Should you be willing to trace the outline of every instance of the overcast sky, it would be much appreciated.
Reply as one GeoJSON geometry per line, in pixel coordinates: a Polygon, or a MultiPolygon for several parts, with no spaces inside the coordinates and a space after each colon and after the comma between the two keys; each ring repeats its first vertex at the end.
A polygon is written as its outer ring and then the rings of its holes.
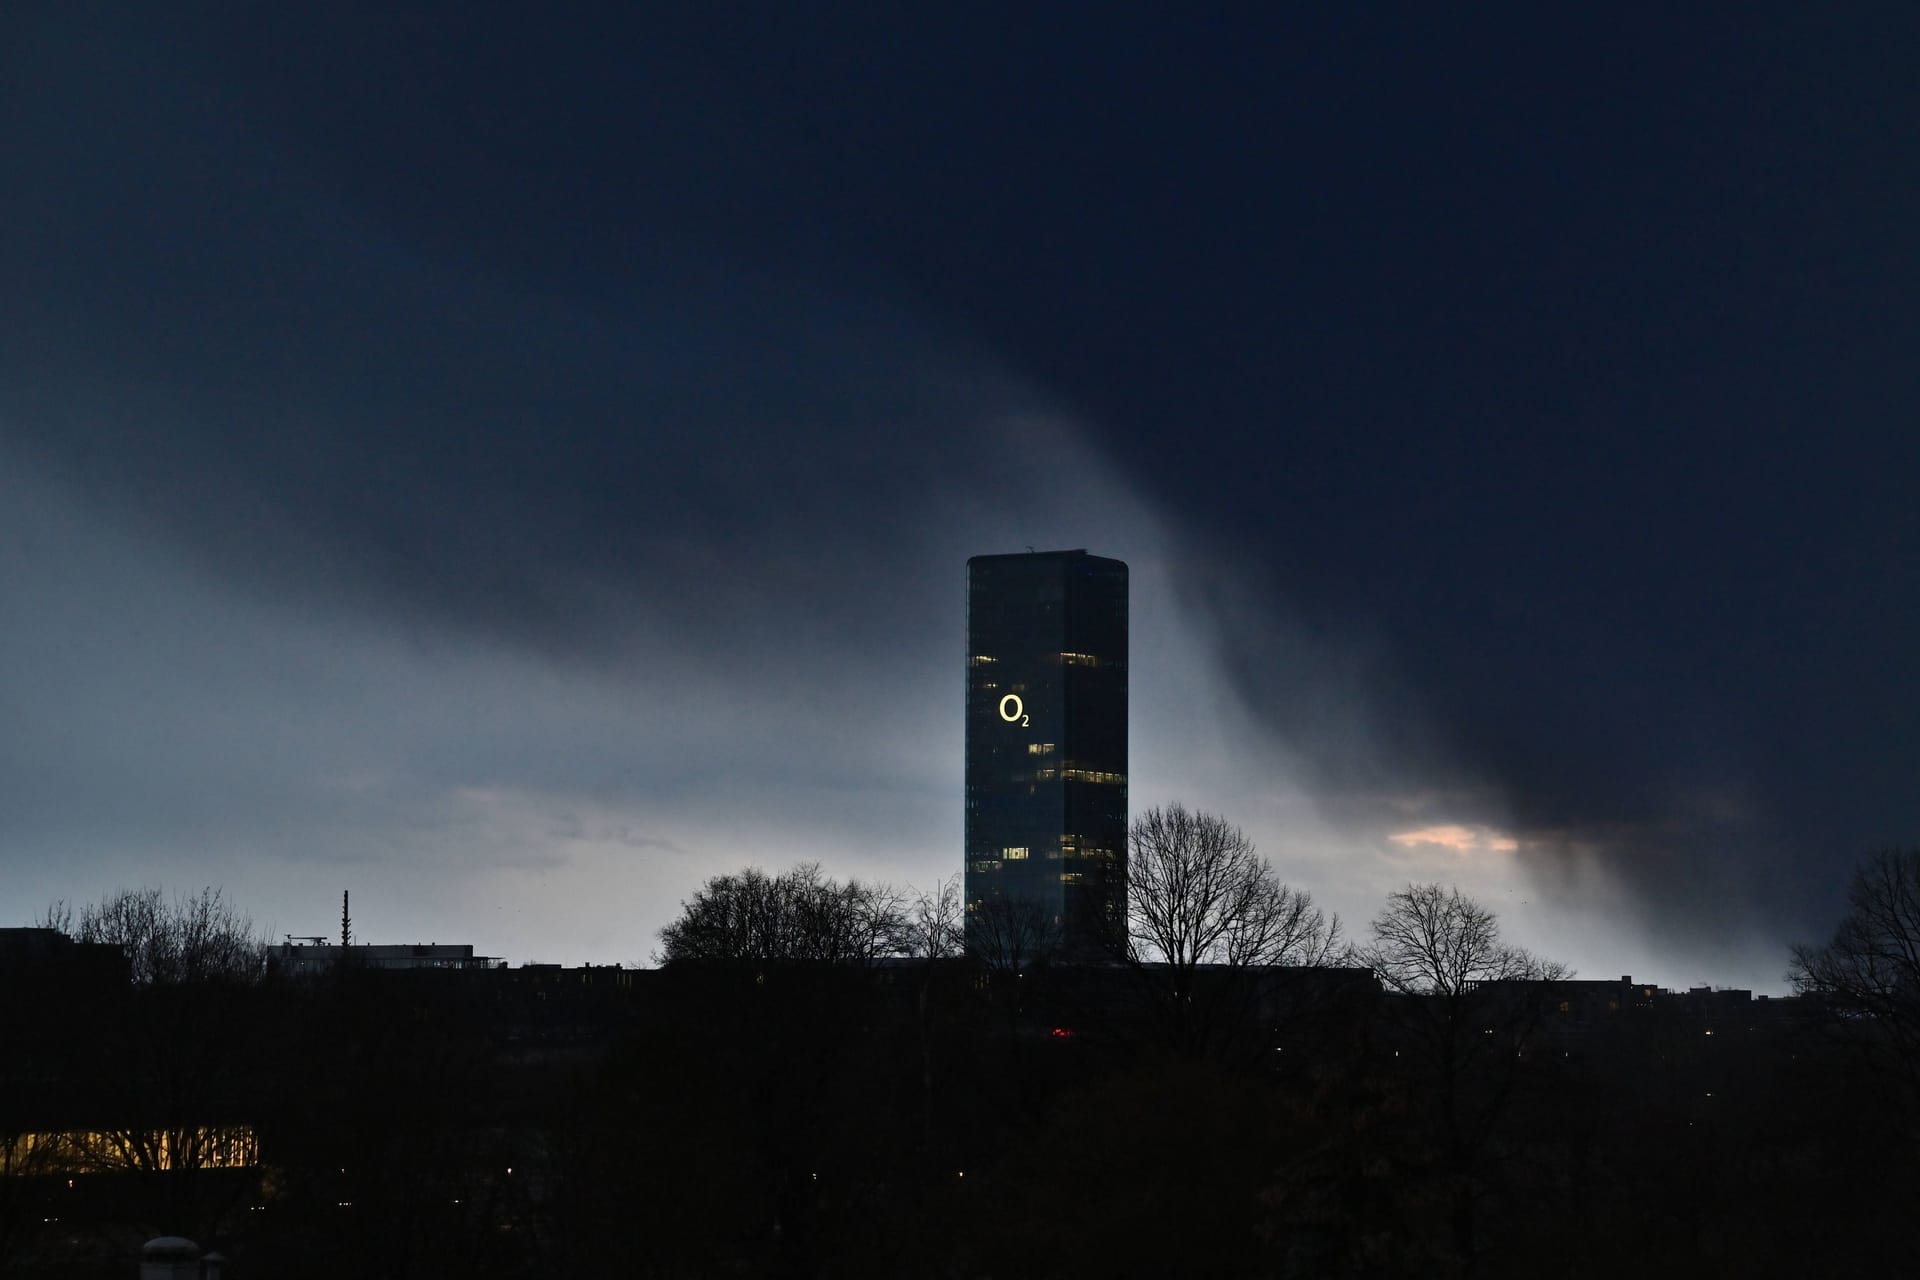
{"type": "Polygon", "coordinates": [[[335,933],[345,887],[362,941],[463,941],[515,960],[638,962],[702,878],[752,862],[924,885],[959,870],[965,557],[1079,546],[1133,565],[1132,803],[1196,802],[1244,824],[1284,874],[1363,927],[1392,886],[1453,881],[1496,906],[1512,935],[1595,976],[1781,987],[1788,944],[1829,930],[1855,858],[1920,836],[1920,14],[1908,6],[1744,6],[1716,17],[1606,6],[1583,18],[1495,10],[924,6],[166,6],[10,5],[0,23],[0,924],[127,885],[218,886],[275,933],[335,933]]]}

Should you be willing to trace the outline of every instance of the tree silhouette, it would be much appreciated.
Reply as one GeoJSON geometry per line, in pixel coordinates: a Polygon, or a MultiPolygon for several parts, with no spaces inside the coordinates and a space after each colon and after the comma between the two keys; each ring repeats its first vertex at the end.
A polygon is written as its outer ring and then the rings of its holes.
{"type": "Polygon", "coordinates": [[[1451,887],[1425,883],[1394,892],[1371,924],[1372,941],[1355,954],[1398,999],[1394,1002],[1407,1068],[1426,1095],[1451,1208],[1454,1243],[1464,1268],[1471,1271],[1476,1261],[1476,1202],[1484,1190],[1485,1157],[1506,1114],[1532,1039],[1557,996],[1554,984],[1572,975],[1565,966],[1500,941],[1495,913],[1451,887]]]}
{"type": "Polygon", "coordinates": [[[236,1034],[268,1001],[265,942],[248,919],[214,887],[168,899],[158,887],[119,891],[77,910],[56,901],[39,921],[83,943],[116,946],[126,957],[130,981],[95,994],[83,1022],[52,1042],[69,1089],[87,1104],[88,1128],[59,1130],[47,1136],[57,1165],[68,1171],[135,1175],[155,1214],[191,1233],[203,1234],[235,1210],[258,1159],[248,1097],[257,1074],[252,1042],[236,1034]]]}
{"type": "Polygon", "coordinates": [[[1849,886],[1848,909],[1830,942],[1821,947],[1795,946],[1789,976],[1797,992],[1815,1000],[1844,1038],[1863,1051],[1870,1065],[1892,1081],[1910,1125],[1920,1107],[1920,851],[1887,851],[1874,855],[1857,868],[1849,886]]]}
{"type": "Polygon", "coordinates": [[[932,960],[953,958],[961,954],[965,947],[964,911],[962,897],[961,877],[956,874],[943,879],[931,889],[916,894],[907,909],[904,931],[907,952],[914,956],[932,960]]]}
{"type": "Polygon", "coordinates": [[[807,863],[774,877],[757,868],[711,878],[685,903],[680,917],[662,929],[658,959],[662,964],[810,962],[861,966],[904,951],[908,944],[908,914],[901,897],[886,886],[850,881],[843,884],[821,874],[818,864],[807,863]]]}
{"type": "Polygon", "coordinates": [[[1218,815],[1189,810],[1178,803],[1144,812],[1130,827],[1127,908],[1113,948],[1147,981],[1167,1031],[1180,1049],[1202,1049],[1237,1030],[1269,990],[1274,969],[1330,964],[1344,955],[1340,921],[1314,905],[1311,894],[1282,883],[1242,830],[1218,815]]]}
{"type": "Polygon", "coordinates": [[[1062,922],[1044,902],[1015,895],[995,894],[970,902],[964,927],[967,952],[996,979],[1016,975],[1051,961],[1059,954],[1063,938],[1062,922]]]}
{"type": "Polygon", "coordinates": [[[178,985],[207,982],[256,983],[266,972],[267,945],[250,920],[230,904],[218,888],[204,887],[198,894],[177,896],[169,903],[159,888],[124,889],[79,909],[78,916],[65,901],[56,901],[41,915],[40,926],[59,930],[79,942],[116,945],[126,954],[135,985],[178,985]]]}
{"type": "Polygon", "coordinates": [[[1566,967],[1500,941],[1496,914],[1453,888],[1426,883],[1389,894],[1388,905],[1371,923],[1373,942],[1356,953],[1386,986],[1402,994],[1439,998],[1449,1010],[1469,1009],[1483,1002],[1475,996],[1491,983],[1556,981],[1569,976],[1566,967]]]}

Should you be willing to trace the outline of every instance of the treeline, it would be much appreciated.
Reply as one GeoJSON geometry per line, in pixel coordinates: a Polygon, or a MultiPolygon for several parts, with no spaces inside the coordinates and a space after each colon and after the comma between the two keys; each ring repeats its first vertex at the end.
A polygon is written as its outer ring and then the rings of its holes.
{"type": "MultiPolygon", "coordinates": [[[[1062,962],[1051,923],[1009,907],[965,912],[956,883],[918,894],[832,880],[813,867],[715,877],[662,935],[658,971],[384,972],[349,968],[299,983],[243,964],[154,963],[129,981],[64,984],[57,967],[1,983],[0,1152],[0,1269],[11,1275],[123,1276],[140,1238],[180,1232],[228,1255],[230,1280],[262,1276],[1520,1276],[1901,1274],[1916,1244],[1914,997],[1920,990],[1920,855],[1884,855],[1862,868],[1847,918],[1831,944],[1796,953],[1797,1015],[1784,1018],[1735,1003],[1587,999],[1558,965],[1503,943],[1494,914],[1444,885],[1396,891],[1356,937],[1277,876],[1239,832],[1218,818],[1167,809],[1136,823],[1129,908],[1105,965],[1062,962]]],[[[183,914],[232,926],[202,931],[230,956],[249,928],[201,899],[66,919],[98,941],[128,921],[126,947],[183,914]]]]}

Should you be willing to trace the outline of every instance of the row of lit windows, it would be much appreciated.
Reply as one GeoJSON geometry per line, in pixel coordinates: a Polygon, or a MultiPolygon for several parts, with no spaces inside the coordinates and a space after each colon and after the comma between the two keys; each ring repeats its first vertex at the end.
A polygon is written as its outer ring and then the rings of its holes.
{"type": "MultiPolygon", "coordinates": [[[[1093,654],[1078,652],[1062,651],[1059,655],[1063,665],[1074,666],[1097,667],[1103,664],[1103,659],[1093,654]]],[[[986,655],[970,655],[968,661],[969,667],[979,667],[998,663],[998,658],[986,655]]]]}
{"type": "MultiPolygon", "coordinates": [[[[969,863],[973,872],[983,874],[997,872],[1003,869],[1003,861],[998,859],[976,859],[969,863]]],[[[1084,873],[1077,871],[1059,872],[1061,883],[1081,883],[1084,879],[1084,873]]]]}
{"type": "MultiPolygon", "coordinates": [[[[1081,858],[1098,861],[1111,859],[1113,855],[1111,849],[1095,846],[1079,847],[1067,845],[1062,848],[1045,850],[1043,855],[1046,860],[1081,858]]],[[[1004,862],[1029,860],[1030,850],[1025,847],[1010,847],[1002,850],[1002,857],[993,859],[975,859],[972,864],[976,871],[998,870],[1004,862]]]]}
{"type": "Polygon", "coordinates": [[[1065,767],[1058,769],[1047,767],[1037,770],[1033,776],[1038,781],[1048,781],[1058,778],[1070,781],[1077,781],[1113,785],[1123,785],[1127,779],[1122,773],[1065,767]]]}

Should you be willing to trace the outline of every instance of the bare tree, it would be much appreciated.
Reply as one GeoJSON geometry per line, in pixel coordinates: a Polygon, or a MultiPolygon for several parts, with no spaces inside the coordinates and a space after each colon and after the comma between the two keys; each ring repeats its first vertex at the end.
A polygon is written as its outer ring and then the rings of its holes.
{"type": "Polygon", "coordinates": [[[1282,883],[1242,830],[1216,815],[1188,810],[1178,803],[1144,812],[1129,830],[1127,945],[1133,957],[1154,960],[1188,976],[1202,964],[1245,966],[1305,965],[1325,963],[1340,953],[1340,922],[1314,906],[1310,894],[1282,883]]]}
{"type": "Polygon", "coordinates": [[[1218,815],[1190,810],[1177,803],[1145,812],[1130,826],[1127,906],[1123,932],[1117,929],[1112,948],[1146,980],[1173,1042],[1185,1051],[1218,1048],[1234,1041],[1262,1003],[1270,1003],[1278,970],[1336,963],[1345,955],[1340,920],[1315,906],[1311,894],[1283,883],[1242,830],[1218,815]]]}
{"type": "Polygon", "coordinates": [[[939,881],[932,889],[916,893],[909,906],[906,924],[908,954],[932,960],[952,958],[962,953],[965,943],[961,877],[956,874],[939,881]]]}
{"type": "Polygon", "coordinates": [[[1847,911],[1830,942],[1821,947],[1795,946],[1789,976],[1798,993],[1811,999],[1832,1016],[1833,1024],[1862,1051],[1874,1068],[1892,1079],[1908,1108],[1920,1107],[1920,851],[1886,851],[1869,858],[1856,869],[1849,886],[1847,911]]]}
{"type": "Polygon", "coordinates": [[[37,917],[32,921],[34,927],[53,930],[69,937],[75,936],[73,907],[66,900],[60,899],[54,901],[37,917]]]}
{"type": "Polygon", "coordinates": [[[37,923],[42,927],[57,929],[80,942],[119,946],[126,955],[133,980],[137,985],[177,985],[217,981],[252,983],[264,976],[268,946],[251,921],[225,900],[221,890],[208,887],[193,895],[178,895],[170,903],[158,888],[119,890],[96,903],[83,905],[77,914],[64,900],[51,904],[37,923]]]}
{"type": "Polygon", "coordinates": [[[817,864],[807,863],[774,877],[757,868],[711,878],[684,904],[681,916],[661,930],[661,948],[656,957],[661,963],[811,962],[860,965],[903,952],[908,942],[908,915],[902,898],[885,885],[868,885],[855,880],[842,883],[822,875],[817,864]]]}
{"type": "Polygon", "coordinates": [[[1475,1220],[1482,1160],[1506,1112],[1533,1038],[1558,994],[1554,985],[1572,975],[1567,967],[1501,941],[1495,913],[1452,888],[1428,883],[1392,893],[1371,926],[1372,942],[1356,954],[1395,996],[1407,1065],[1428,1088],[1439,1151],[1449,1175],[1454,1241],[1464,1267],[1471,1271],[1476,1255],[1475,1220]]]}
{"type": "Polygon", "coordinates": [[[949,961],[961,955],[965,945],[962,877],[956,873],[939,881],[930,889],[914,894],[905,920],[905,941],[907,954],[927,962],[920,967],[916,998],[918,1039],[920,1052],[922,1141],[930,1151],[933,1147],[937,1092],[933,989],[936,977],[944,967],[936,962],[949,961]]]}
{"type": "Polygon", "coordinates": [[[1485,984],[1500,982],[1551,982],[1570,976],[1565,967],[1501,942],[1495,913],[1452,888],[1426,883],[1389,894],[1388,905],[1372,922],[1373,943],[1358,953],[1386,986],[1402,994],[1438,997],[1456,1007],[1466,1004],[1485,984]]]}
{"type": "Polygon", "coordinates": [[[257,1165],[254,1131],[236,1121],[232,1110],[255,1066],[248,1047],[231,1039],[231,1028],[246,1026],[262,1007],[267,950],[264,939],[216,888],[168,899],[157,887],[119,891],[77,910],[56,901],[40,918],[45,927],[60,928],[81,943],[114,946],[125,955],[132,982],[97,991],[84,1011],[85,1026],[57,1037],[55,1052],[74,1096],[86,1098],[97,1118],[91,1128],[40,1135],[59,1168],[167,1175],[155,1184],[165,1211],[175,1222],[204,1224],[217,1218],[241,1184],[208,1176],[208,1171],[257,1165]]]}
{"type": "Polygon", "coordinates": [[[997,894],[969,902],[965,925],[966,951],[996,978],[1019,974],[1054,959],[1060,951],[1063,936],[1061,921],[1045,903],[1015,895],[997,894]]]}
{"type": "Polygon", "coordinates": [[[851,880],[838,887],[837,896],[843,917],[853,922],[842,952],[849,962],[866,964],[907,953],[911,945],[909,904],[904,896],[887,884],[851,880]]]}

